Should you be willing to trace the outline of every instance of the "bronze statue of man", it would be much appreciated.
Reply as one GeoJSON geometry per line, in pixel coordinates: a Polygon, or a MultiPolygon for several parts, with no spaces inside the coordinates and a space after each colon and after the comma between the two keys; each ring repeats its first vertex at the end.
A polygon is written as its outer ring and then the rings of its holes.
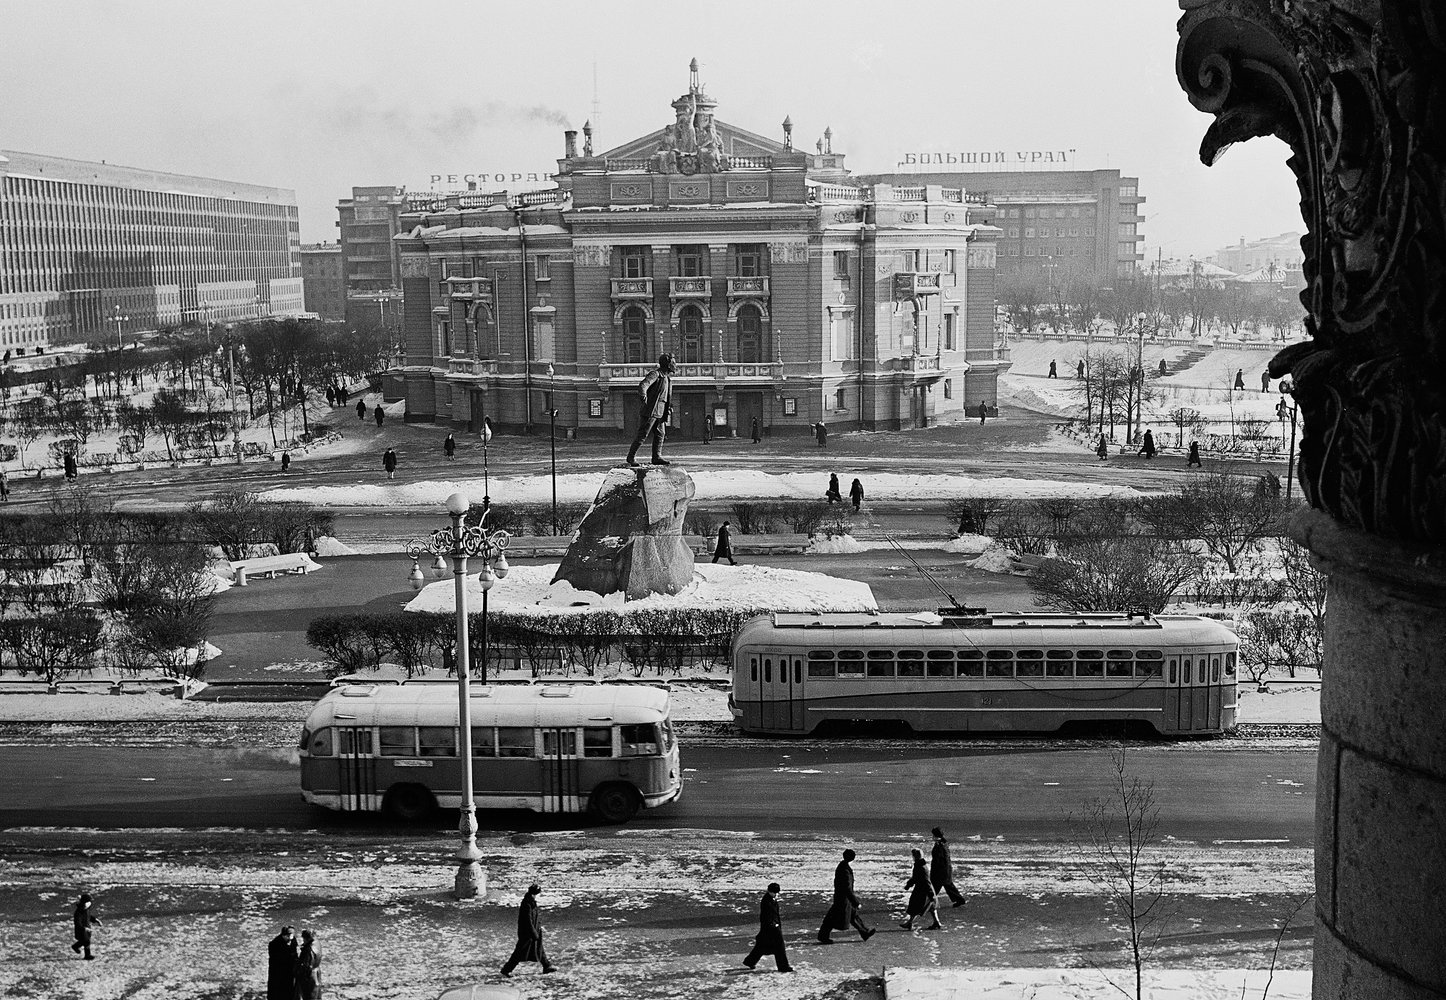
{"type": "Polygon", "coordinates": [[[627,456],[627,465],[636,466],[635,456],[643,441],[651,435],[652,451],[651,463],[655,465],[670,465],[668,461],[662,458],[661,451],[666,434],[666,426],[671,413],[671,375],[676,370],[671,355],[665,353],[659,356],[657,368],[642,379],[639,386],[642,405],[638,430],[627,456]]]}

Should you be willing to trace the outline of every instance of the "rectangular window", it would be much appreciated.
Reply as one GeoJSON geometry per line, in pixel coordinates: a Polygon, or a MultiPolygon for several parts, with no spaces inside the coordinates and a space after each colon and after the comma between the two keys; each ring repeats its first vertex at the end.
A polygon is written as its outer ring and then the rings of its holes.
{"type": "Polygon", "coordinates": [[[944,331],[943,338],[943,348],[946,350],[955,350],[955,335],[956,315],[952,312],[945,312],[943,318],[944,331]]]}
{"type": "Polygon", "coordinates": [[[370,729],[353,729],[341,728],[340,733],[340,753],[344,755],[372,755],[372,733],[370,729]]]}
{"type": "Polygon", "coordinates": [[[944,253],[943,268],[943,272],[952,274],[956,273],[956,251],[952,249],[946,249],[944,253]]]}
{"type": "Polygon", "coordinates": [[[648,724],[630,724],[619,726],[622,744],[622,756],[658,756],[661,752],[656,725],[648,724]]]}
{"type": "Polygon", "coordinates": [[[1087,237],[1094,237],[1094,227],[1084,227],[1084,235],[1087,237]]]}
{"type": "Polygon", "coordinates": [[[547,757],[554,757],[561,756],[568,757],[577,756],[577,735],[575,730],[569,729],[544,729],[542,733],[543,737],[543,755],[547,757]]]}
{"type": "Polygon", "coordinates": [[[920,258],[920,252],[917,250],[906,250],[902,252],[902,265],[901,270],[905,272],[916,272],[919,270],[920,258]]]}
{"type": "Polygon", "coordinates": [[[1032,208],[1024,208],[1024,218],[1034,218],[1036,213],[1035,214],[1035,209],[1031,207],[1032,208]]]}
{"type": "Polygon", "coordinates": [[[1033,247],[1026,247],[1024,251],[1024,256],[1031,256],[1031,257],[1035,255],[1033,247]]]}
{"type": "Polygon", "coordinates": [[[1024,232],[1024,236],[1027,238],[1034,238],[1036,235],[1036,231],[1035,227],[1025,227],[1024,232]]]}
{"type": "Polygon", "coordinates": [[[1036,649],[1023,649],[1016,652],[1016,676],[1040,677],[1044,675],[1044,651],[1036,649]]]}
{"type": "Polygon", "coordinates": [[[551,361],[555,359],[555,327],[553,317],[549,314],[536,316],[534,320],[534,334],[533,359],[539,361],[551,361]]]}
{"type": "Polygon", "coordinates": [[[1232,652],[1226,654],[1225,661],[1225,672],[1226,676],[1231,677],[1235,676],[1236,672],[1236,654],[1232,652]]]}
{"type": "Polygon", "coordinates": [[[1103,676],[1104,668],[1104,654],[1102,650],[1079,650],[1076,654],[1076,676],[1098,677],[1103,676]]]}
{"type": "Polygon", "coordinates": [[[612,756],[612,727],[583,727],[583,758],[606,758],[612,756]]]}
{"type": "Polygon", "coordinates": [[[623,270],[623,278],[640,279],[647,276],[646,261],[647,254],[645,248],[635,247],[628,247],[623,250],[622,256],[623,270]]]}
{"type": "Polygon", "coordinates": [[[943,395],[945,399],[952,399],[952,379],[946,379],[943,380],[943,395]]]}
{"type": "Polygon", "coordinates": [[[847,251],[833,251],[833,277],[837,280],[847,283],[849,279],[849,256],[847,251]]]}
{"type": "Polygon", "coordinates": [[[1133,650],[1124,650],[1112,649],[1107,651],[1106,675],[1110,677],[1131,677],[1133,673],[1133,650]]]}
{"type": "Polygon", "coordinates": [[[835,411],[842,411],[846,410],[845,399],[845,389],[841,387],[835,392],[835,411]]]}
{"type": "Polygon", "coordinates": [[[534,281],[549,281],[551,277],[550,270],[550,257],[545,255],[540,255],[535,258],[534,281]]]}
{"type": "Polygon", "coordinates": [[[898,651],[897,675],[901,677],[924,677],[924,650],[915,650],[905,649],[898,651]]]}
{"type": "Polygon", "coordinates": [[[738,275],[744,277],[758,277],[762,275],[762,249],[755,244],[738,245],[736,252],[736,266],[738,275]]]}
{"type": "Polygon", "coordinates": [[[1013,676],[1013,650],[988,650],[986,654],[987,664],[987,676],[994,677],[1008,677],[1013,676]]]}
{"type": "Polygon", "coordinates": [[[1047,650],[1046,655],[1046,675],[1053,677],[1068,677],[1073,675],[1073,650],[1047,650]]]}
{"type": "Polygon", "coordinates": [[[851,350],[853,343],[853,312],[840,312],[832,315],[830,328],[831,338],[831,360],[847,360],[851,355],[851,350]]]}
{"type": "Polygon", "coordinates": [[[827,661],[815,661],[811,659],[808,665],[808,677],[834,677],[836,668],[835,664],[831,659],[827,661]]]}
{"type": "Polygon", "coordinates": [[[685,246],[677,248],[677,263],[679,276],[686,277],[696,277],[704,275],[704,262],[706,258],[706,248],[694,246],[685,246]]]}
{"type": "Polygon", "coordinates": [[[1008,236],[1011,238],[1018,238],[1020,233],[1019,227],[1010,227],[1008,230],[1008,236]]]}
{"type": "Polygon", "coordinates": [[[530,758],[535,756],[535,747],[534,730],[530,727],[498,727],[498,756],[505,758],[530,758]]]}
{"type": "Polygon", "coordinates": [[[450,727],[418,727],[418,737],[421,757],[457,757],[456,731],[450,727]]]}
{"type": "Polygon", "coordinates": [[[380,752],[381,756],[394,757],[411,757],[416,755],[415,743],[416,731],[413,727],[380,727],[378,735],[380,752]]]}
{"type": "Polygon", "coordinates": [[[472,754],[473,758],[491,758],[497,756],[496,737],[496,731],[494,727],[473,727],[471,731],[472,754]]]}

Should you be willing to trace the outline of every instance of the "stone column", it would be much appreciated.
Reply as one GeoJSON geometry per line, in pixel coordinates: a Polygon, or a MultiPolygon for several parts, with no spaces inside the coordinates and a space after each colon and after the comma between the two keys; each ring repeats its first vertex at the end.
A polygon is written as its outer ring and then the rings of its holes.
{"type": "Polygon", "coordinates": [[[1184,0],[1176,72],[1193,105],[1214,116],[1200,153],[1209,164],[1232,142],[1272,133],[1288,141],[1303,203],[1308,343],[1286,347],[1270,364],[1273,377],[1292,376],[1303,420],[1299,481],[1310,508],[1294,522],[1294,533],[1330,574],[1317,806],[1314,997],[1324,1000],[1446,998],[1446,620],[1446,299],[1440,283],[1446,268],[1446,163],[1446,24],[1438,0],[1292,0],[1184,0]]]}

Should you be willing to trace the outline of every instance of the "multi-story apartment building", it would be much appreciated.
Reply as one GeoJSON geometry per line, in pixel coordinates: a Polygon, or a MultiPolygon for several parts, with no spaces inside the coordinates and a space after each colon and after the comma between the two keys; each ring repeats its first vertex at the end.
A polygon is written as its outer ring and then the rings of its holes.
{"type": "Polygon", "coordinates": [[[1223,248],[1213,256],[1212,262],[1239,275],[1248,275],[1263,269],[1271,268],[1280,274],[1279,280],[1284,280],[1284,275],[1299,273],[1303,268],[1304,252],[1301,246],[1301,234],[1294,232],[1248,242],[1242,238],[1237,245],[1223,248]]]}
{"type": "Polygon", "coordinates": [[[788,121],[781,143],[718,121],[696,78],[674,104],[675,123],[598,155],[569,131],[555,189],[516,197],[464,194],[410,201],[398,238],[405,298],[404,359],[389,390],[407,397],[407,418],[477,430],[485,414],[499,428],[526,430],[556,407],[558,426],[584,434],[623,436],[638,425],[638,383],[663,352],[675,355],[674,432],[690,438],[752,433],[805,433],[819,420],[836,429],[913,427],[963,417],[965,407],[994,406],[997,375],[1009,366],[994,342],[995,227],[970,219],[971,210],[986,207],[964,190],[935,184],[856,186],[828,140],[814,153],[794,149],[788,121]]]}
{"type": "Polygon", "coordinates": [[[305,244],[300,249],[298,257],[301,266],[306,310],[324,320],[338,321],[345,319],[346,291],[341,245],[335,243],[305,244]]]}
{"type": "Polygon", "coordinates": [[[4,150],[0,152],[0,347],[18,352],[52,343],[104,339],[195,319],[222,322],[270,314],[293,314],[303,312],[302,280],[296,254],[300,244],[296,199],[290,190],[4,150]]]}
{"type": "Polygon", "coordinates": [[[353,187],[351,197],[338,202],[338,222],[346,294],[345,321],[354,328],[379,326],[388,330],[399,330],[402,301],[400,274],[400,252],[393,240],[400,230],[400,217],[405,205],[405,189],[397,186],[353,187]]]}
{"type": "Polygon", "coordinates": [[[1030,272],[1060,281],[1071,275],[1107,281],[1116,275],[1134,273],[1143,258],[1140,207],[1146,199],[1138,193],[1138,180],[1111,169],[1087,171],[975,171],[881,174],[862,177],[862,181],[874,183],[913,184],[927,183],[967,187],[996,209],[988,218],[1002,230],[998,243],[998,267],[1001,276],[1030,272]]]}

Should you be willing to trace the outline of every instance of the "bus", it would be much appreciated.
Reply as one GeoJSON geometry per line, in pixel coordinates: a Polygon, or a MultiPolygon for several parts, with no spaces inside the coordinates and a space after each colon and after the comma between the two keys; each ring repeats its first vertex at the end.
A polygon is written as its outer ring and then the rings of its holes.
{"type": "MultiPolygon", "coordinates": [[[[626,822],[640,810],[676,801],[682,793],[682,772],[670,712],[670,692],[663,686],[591,683],[547,685],[475,685],[469,690],[475,802],[478,808],[526,809],[542,813],[590,812],[609,824],[626,822]]],[[[462,767],[459,755],[458,698],[454,683],[350,684],[326,694],[309,713],[299,744],[301,792],[305,802],[339,811],[384,811],[401,820],[414,820],[438,808],[461,808],[462,767]]]]}
{"type": "Polygon", "coordinates": [[[824,723],[902,723],[919,732],[1046,732],[1080,724],[1119,723],[1132,728],[1147,726],[1163,736],[1211,735],[1236,727],[1236,635],[1217,621],[1189,615],[1065,614],[989,614],[981,609],[941,609],[939,613],[778,613],[753,619],[740,630],[733,647],[730,705],[736,724],[747,733],[808,735],[824,723]]]}

